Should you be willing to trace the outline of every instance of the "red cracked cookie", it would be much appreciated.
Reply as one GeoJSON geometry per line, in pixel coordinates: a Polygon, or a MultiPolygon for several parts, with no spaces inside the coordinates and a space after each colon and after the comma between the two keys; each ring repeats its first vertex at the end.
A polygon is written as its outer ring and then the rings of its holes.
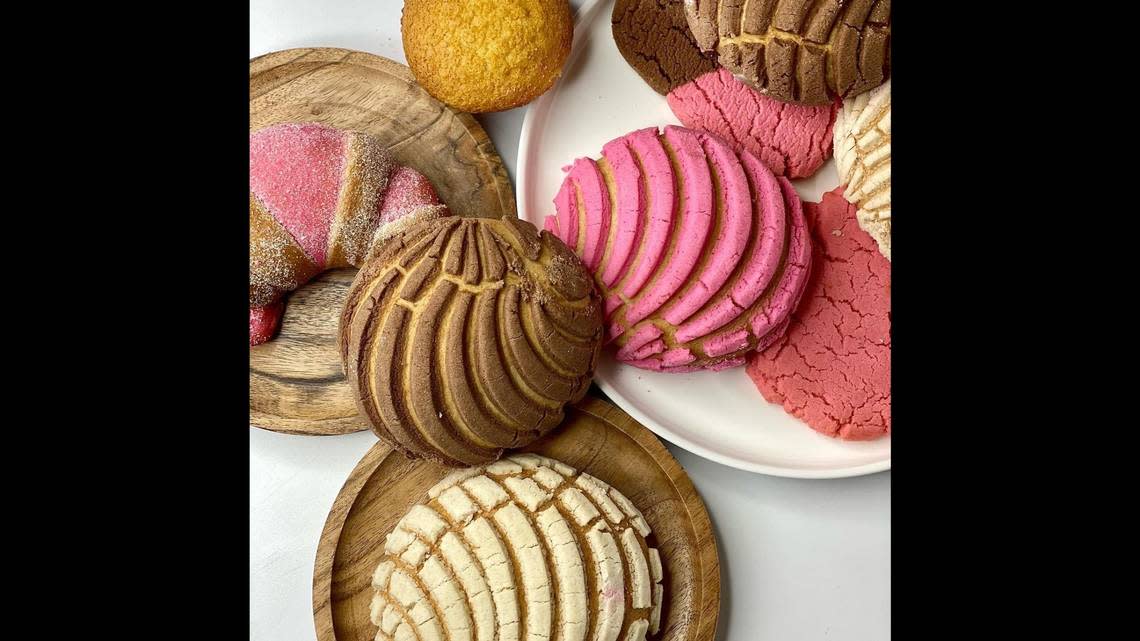
{"type": "Polygon", "coordinates": [[[890,262],[878,251],[874,240],[858,226],[855,206],[843,199],[841,187],[824,195],[821,203],[804,203],[805,214],[812,231],[815,264],[800,305],[793,314],[788,330],[766,350],[749,355],[747,372],[766,400],[782,404],[786,410],[823,434],[848,440],[870,440],[891,433],[890,352],[890,262]]]}

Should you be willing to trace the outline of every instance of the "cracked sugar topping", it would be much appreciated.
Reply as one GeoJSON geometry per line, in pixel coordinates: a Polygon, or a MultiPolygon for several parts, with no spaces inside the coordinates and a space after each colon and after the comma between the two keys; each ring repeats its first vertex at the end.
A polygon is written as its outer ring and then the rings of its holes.
{"type": "Polygon", "coordinates": [[[842,187],[824,195],[821,203],[804,203],[813,238],[815,265],[799,308],[795,311],[786,334],[767,349],[749,356],[747,372],[767,401],[781,403],[785,409],[821,433],[846,440],[869,440],[891,433],[890,350],[890,262],[880,254],[873,239],[857,225],[855,207],[842,198],[842,187]]]}
{"type": "Polygon", "coordinates": [[[774,174],[795,179],[811,176],[831,157],[833,140],[832,128],[836,118],[837,104],[811,106],[782,102],[756,91],[722,68],[704,75],[671,91],[667,98],[672,111],[685,126],[717,134],[734,145],[737,151],[748,151],[761,160],[774,174]]]}
{"type": "Polygon", "coordinates": [[[620,53],[639,76],[658,93],[665,94],[705,73],[715,70],[717,66],[712,57],[703,55],[688,28],[682,5],[674,0],[618,0],[613,8],[612,19],[613,36],[620,53]]]}

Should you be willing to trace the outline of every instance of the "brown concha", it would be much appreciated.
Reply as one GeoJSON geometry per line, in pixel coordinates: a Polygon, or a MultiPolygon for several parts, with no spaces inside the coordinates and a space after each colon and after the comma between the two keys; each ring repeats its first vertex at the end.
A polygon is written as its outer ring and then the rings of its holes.
{"type": "Polygon", "coordinates": [[[523,221],[504,216],[502,220],[444,218],[421,222],[390,238],[362,268],[351,286],[340,320],[339,343],[346,376],[356,392],[359,409],[380,438],[410,456],[426,458],[450,465],[473,465],[497,460],[504,448],[524,447],[562,422],[565,405],[579,400],[587,392],[597,360],[603,333],[599,294],[580,260],[561,241],[523,221]]]}
{"type": "Polygon", "coordinates": [[[760,91],[783,101],[818,105],[861,94],[878,86],[889,77],[891,0],[685,0],[685,8],[689,27],[701,50],[717,52],[720,64],[760,91]]]}

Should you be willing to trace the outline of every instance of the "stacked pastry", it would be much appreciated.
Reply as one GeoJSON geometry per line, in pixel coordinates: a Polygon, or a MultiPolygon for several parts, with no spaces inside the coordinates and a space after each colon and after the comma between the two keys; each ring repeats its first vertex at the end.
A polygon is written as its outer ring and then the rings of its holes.
{"type": "Polygon", "coordinates": [[[282,123],[250,133],[250,346],[269,340],[275,332],[283,310],[282,297],[328,269],[361,265],[376,244],[410,221],[437,217],[446,213],[429,181],[415,170],[397,164],[380,141],[367,133],[341,130],[317,123],[282,123]]]}
{"type": "Polygon", "coordinates": [[[411,639],[466,641],[509,641],[540,639],[615,641],[641,641],[659,631],[663,604],[662,567],[659,552],[645,540],[652,534],[642,514],[627,497],[600,480],[552,459],[532,454],[518,454],[484,467],[456,470],[428,491],[427,502],[413,507],[386,538],[383,557],[371,581],[375,590],[370,613],[380,641],[411,639]]]}
{"type": "Polygon", "coordinates": [[[811,252],[799,198],[786,178],[778,178],[749,152],[735,152],[725,141],[707,133],[671,126],[661,133],[655,128],[639,130],[605,144],[601,159],[580,158],[573,163],[555,199],[556,215],[546,218],[546,228],[563,239],[591,271],[603,296],[608,340],[617,343],[617,359],[643,368],[671,372],[727,368],[743,364],[745,353],[767,346],[783,332],[800,296],[810,268],[811,252]]]}
{"type": "Polygon", "coordinates": [[[590,383],[603,336],[599,296],[580,261],[561,241],[525,222],[507,217],[500,220],[445,217],[419,223],[388,239],[358,273],[350,289],[340,320],[339,342],[346,375],[357,394],[358,407],[380,438],[410,456],[424,457],[450,465],[479,464],[497,459],[505,448],[523,447],[562,422],[565,405],[583,397],[590,383]]]}
{"type": "Polygon", "coordinates": [[[667,94],[669,107],[685,127],[714,133],[734,145],[736,150],[748,150],[777,175],[800,178],[814,174],[831,155],[835,105],[803,105],[784,102],[756,90],[703,54],[688,27],[682,0],[617,0],[612,11],[612,31],[618,50],[634,70],[658,93],[667,94]]]}

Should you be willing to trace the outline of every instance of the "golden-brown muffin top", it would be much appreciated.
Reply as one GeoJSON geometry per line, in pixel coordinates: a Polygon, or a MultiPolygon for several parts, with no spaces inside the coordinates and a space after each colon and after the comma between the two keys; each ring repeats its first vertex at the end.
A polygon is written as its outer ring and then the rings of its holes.
{"type": "Polygon", "coordinates": [[[408,63],[418,82],[433,96],[457,109],[470,112],[500,111],[528,103],[551,87],[560,74],[571,47],[573,32],[573,16],[567,0],[406,0],[401,23],[404,48],[408,63]]]}

